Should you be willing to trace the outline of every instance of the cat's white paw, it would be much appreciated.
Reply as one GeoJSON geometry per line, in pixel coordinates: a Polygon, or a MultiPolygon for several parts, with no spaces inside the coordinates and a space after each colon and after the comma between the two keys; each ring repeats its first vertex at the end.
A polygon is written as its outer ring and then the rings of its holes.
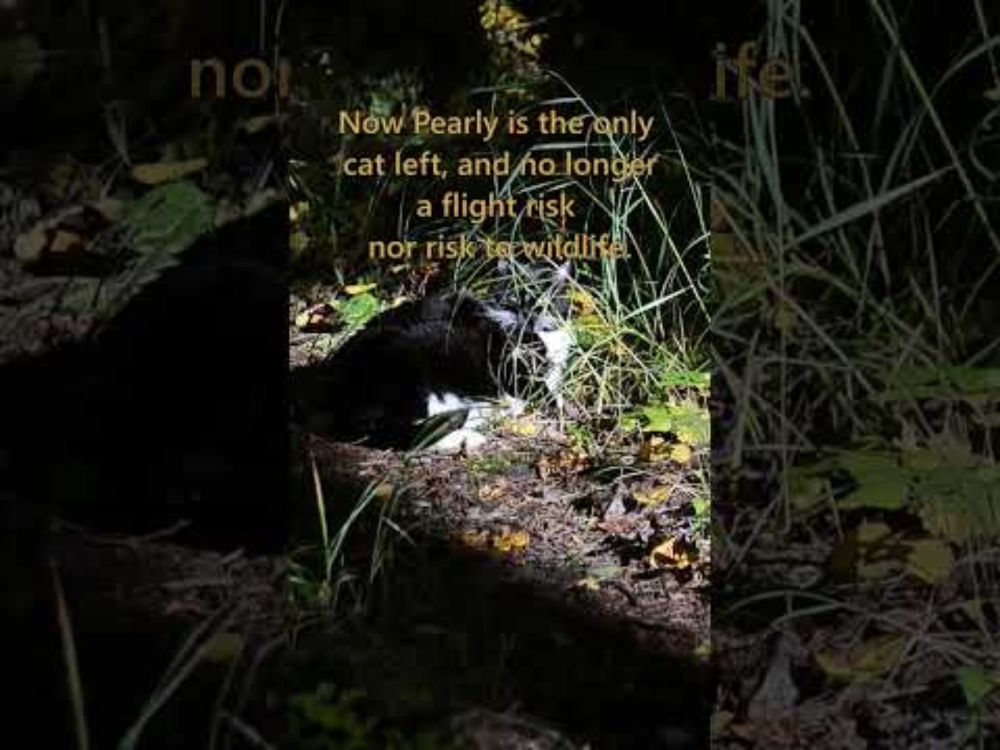
{"type": "Polygon", "coordinates": [[[465,429],[459,429],[449,434],[433,445],[430,449],[437,452],[456,452],[463,449],[468,450],[475,450],[484,446],[487,441],[486,436],[473,430],[465,429]]]}

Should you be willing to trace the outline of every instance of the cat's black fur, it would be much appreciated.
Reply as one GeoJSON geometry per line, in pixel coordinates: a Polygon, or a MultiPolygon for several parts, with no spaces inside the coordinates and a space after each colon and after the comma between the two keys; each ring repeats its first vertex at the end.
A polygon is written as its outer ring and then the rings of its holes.
{"type": "Polygon", "coordinates": [[[531,375],[544,360],[544,347],[523,316],[487,305],[466,293],[438,295],[401,305],[377,316],[328,360],[316,366],[295,371],[292,378],[302,424],[310,430],[341,440],[360,441],[374,447],[409,448],[421,430],[420,422],[428,416],[428,398],[447,395],[466,400],[496,399],[503,394],[525,393],[531,386],[531,375]],[[519,356],[511,357],[516,346],[519,356]]]}

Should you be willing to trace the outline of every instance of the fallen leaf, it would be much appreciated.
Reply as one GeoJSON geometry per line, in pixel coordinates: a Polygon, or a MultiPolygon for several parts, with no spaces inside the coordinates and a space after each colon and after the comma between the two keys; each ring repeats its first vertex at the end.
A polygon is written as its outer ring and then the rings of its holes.
{"type": "Polygon", "coordinates": [[[649,563],[652,568],[657,569],[664,567],[679,569],[690,568],[697,558],[695,548],[679,539],[673,537],[656,546],[651,552],[649,558],[649,563]]]}
{"type": "Polygon", "coordinates": [[[489,535],[485,532],[465,532],[459,535],[458,540],[465,546],[474,549],[485,549],[489,543],[489,535]]]}
{"type": "Polygon", "coordinates": [[[669,498],[671,488],[666,485],[662,485],[648,489],[634,492],[634,498],[640,505],[647,506],[654,506],[664,502],[669,498]]]}
{"type": "Polygon", "coordinates": [[[302,201],[289,204],[289,218],[292,223],[294,223],[309,213],[310,205],[308,202],[302,201]]]}
{"type": "Polygon", "coordinates": [[[584,451],[571,447],[554,454],[547,454],[540,457],[535,465],[540,477],[544,479],[556,474],[576,474],[586,469],[590,463],[589,455],[584,451]]]}
{"type": "Polygon", "coordinates": [[[513,419],[507,420],[504,425],[505,430],[514,435],[524,437],[532,437],[538,434],[539,430],[539,426],[531,416],[526,415],[513,419]]]}
{"type": "Polygon", "coordinates": [[[295,324],[298,329],[306,331],[327,329],[333,326],[332,318],[335,311],[330,305],[321,302],[321,304],[313,306],[298,314],[295,319],[295,324]]]}
{"type": "Polygon", "coordinates": [[[204,157],[181,161],[148,163],[134,165],[131,171],[133,179],[143,184],[156,185],[181,179],[204,169],[209,162],[204,157]]]}
{"type": "Polygon", "coordinates": [[[693,451],[690,445],[683,443],[679,443],[671,447],[670,454],[670,458],[674,461],[683,465],[690,464],[693,458],[693,451]]]}
{"type": "Polygon", "coordinates": [[[567,296],[569,301],[572,306],[575,313],[580,316],[592,315],[596,310],[596,303],[593,297],[587,292],[581,289],[576,289],[569,292],[567,296]]]}
{"type": "Polygon", "coordinates": [[[478,496],[481,501],[490,502],[498,500],[504,497],[509,491],[509,483],[505,478],[501,477],[495,481],[487,484],[481,485],[478,489],[478,496]]]}
{"type": "Polygon", "coordinates": [[[510,552],[516,550],[522,549],[528,546],[530,539],[529,535],[525,530],[510,532],[506,531],[496,536],[493,540],[493,547],[500,552],[510,552]]]}
{"type": "Polygon", "coordinates": [[[980,665],[958,667],[955,671],[955,677],[963,692],[967,705],[971,708],[978,708],[991,693],[1000,688],[1000,672],[989,672],[980,665]]]}
{"type": "Polygon", "coordinates": [[[647,435],[644,439],[639,450],[639,458],[648,463],[658,463],[666,461],[671,456],[671,450],[665,438],[657,435],[647,435]]]}
{"type": "Polygon", "coordinates": [[[31,230],[18,236],[15,241],[14,250],[15,256],[21,263],[28,264],[34,263],[41,259],[47,244],[48,233],[45,228],[37,226],[31,230]]]}
{"type": "Polygon", "coordinates": [[[793,508],[801,512],[806,512],[820,505],[830,497],[832,492],[831,483],[828,478],[811,476],[807,475],[799,467],[794,467],[789,470],[788,495],[789,501],[793,508]]]}
{"type": "Polygon", "coordinates": [[[858,544],[865,547],[874,546],[887,539],[891,536],[892,532],[891,528],[886,524],[882,522],[874,522],[865,520],[857,527],[856,536],[858,544]]]}
{"type": "Polygon", "coordinates": [[[57,230],[50,245],[50,251],[54,253],[66,253],[75,250],[79,250],[83,248],[84,244],[83,238],[76,233],[63,230],[57,230]]]}
{"type": "Polygon", "coordinates": [[[909,549],[906,558],[906,565],[908,570],[926,583],[933,585],[943,582],[949,577],[954,567],[955,561],[952,551],[947,542],[937,539],[922,539],[924,540],[907,541],[906,545],[909,549]]]}
{"type": "Polygon", "coordinates": [[[882,635],[863,642],[843,652],[828,650],[817,653],[815,658],[818,665],[829,677],[851,682],[869,682],[886,673],[898,663],[906,647],[906,640],[902,636],[882,635]]]}
{"type": "Polygon", "coordinates": [[[344,293],[349,296],[357,296],[376,289],[378,285],[375,283],[370,283],[366,284],[360,284],[348,285],[344,287],[344,293]]]}
{"type": "Polygon", "coordinates": [[[231,663],[238,657],[244,646],[244,640],[241,635],[231,632],[218,632],[203,646],[202,655],[206,661],[217,663],[231,663]]]}
{"type": "Polygon", "coordinates": [[[840,508],[846,510],[867,509],[890,510],[899,510],[905,507],[908,490],[908,483],[904,475],[900,474],[896,476],[887,476],[861,482],[857,488],[839,501],[840,508]]]}
{"type": "Polygon", "coordinates": [[[120,219],[124,212],[126,204],[123,200],[112,198],[105,198],[91,203],[92,208],[96,211],[108,222],[114,222],[120,219]]]}
{"type": "Polygon", "coordinates": [[[381,482],[374,487],[371,491],[372,498],[375,500],[383,503],[392,500],[396,492],[395,488],[391,483],[385,482],[381,482]]]}

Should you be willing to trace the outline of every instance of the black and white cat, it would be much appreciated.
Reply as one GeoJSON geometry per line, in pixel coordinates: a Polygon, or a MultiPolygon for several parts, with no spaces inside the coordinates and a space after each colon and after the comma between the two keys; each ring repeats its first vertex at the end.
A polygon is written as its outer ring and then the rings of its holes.
{"type": "MultiPolygon", "coordinates": [[[[344,441],[360,441],[373,447],[411,448],[416,443],[439,450],[480,447],[485,441],[483,426],[499,414],[517,414],[525,407],[522,399],[542,386],[560,404],[559,389],[572,345],[572,337],[553,308],[529,311],[510,300],[488,303],[462,292],[423,298],[383,312],[327,360],[317,366],[293,371],[293,383],[301,422],[306,429],[344,441]]],[[[551,304],[565,283],[565,269],[558,282],[546,291],[546,301],[551,304]]]]}

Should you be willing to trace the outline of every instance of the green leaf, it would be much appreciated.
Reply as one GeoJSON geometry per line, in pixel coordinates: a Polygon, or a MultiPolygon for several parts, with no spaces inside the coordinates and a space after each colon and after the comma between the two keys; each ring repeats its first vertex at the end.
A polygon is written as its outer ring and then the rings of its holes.
{"type": "Polygon", "coordinates": [[[1000,368],[980,368],[964,366],[925,367],[904,368],[893,374],[886,384],[886,389],[882,395],[885,400],[931,399],[941,399],[964,400],[987,397],[994,398],[1000,397],[1000,368]]]}
{"type": "Polygon", "coordinates": [[[381,308],[379,300],[367,291],[340,302],[336,305],[338,312],[349,328],[360,328],[379,312],[381,308]]]}
{"type": "Polygon", "coordinates": [[[16,92],[25,87],[45,67],[45,53],[34,36],[24,34],[0,40],[0,84],[10,84],[16,92]]]}
{"type": "Polygon", "coordinates": [[[788,485],[789,501],[794,509],[804,512],[811,510],[824,502],[832,494],[831,483],[828,478],[820,476],[814,476],[798,467],[792,467],[788,473],[788,485]]]}
{"type": "Polygon", "coordinates": [[[886,477],[867,481],[861,484],[853,491],[840,500],[839,505],[843,510],[864,509],[899,510],[905,507],[908,494],[908,487],[906,479],[903,474],[893,477],[886,477]]]}
{"type": "Polygon", "coordinates": [[[989,672],[980,665],[958,667],[955,671],[955,676],[963,692],[967,705],[972,708],[978,708],[992,692],[1000,687],[1000,675],[989,672]]]}
{"type": "Polygon", "coordinates": [[[214,211],[206,195],[192,183],[186,180],[163,185],[151,190],[136,201],[128,209],[123,223],[131,235],[135,250],[141,254],[161,254],[174,255],[187,247],[214,226],[214,211]]]}
{"type": "Polygon", "coordinates": [[[637,415],[643,422],[642,431],[648,433],[674,433],[681,442],[694,445],[704,445],[710,441],[710,422],[707,410],[694,403],[681,403],[679,404],[651,404],[641,407],[637,415]]]}

